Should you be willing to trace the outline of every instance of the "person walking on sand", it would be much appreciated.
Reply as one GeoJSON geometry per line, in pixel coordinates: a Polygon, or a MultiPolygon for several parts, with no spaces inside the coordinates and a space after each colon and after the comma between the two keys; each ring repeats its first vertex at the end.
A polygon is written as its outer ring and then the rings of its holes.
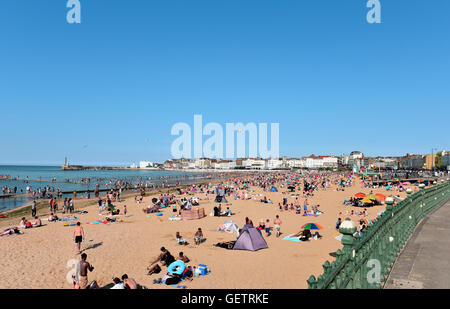
{"type": "Polygon", "coordinates": [[[274,221],[274,228],[276,231],[276,237],[279,237],[281,233],[280,231],[282,222],[279,217],[279,215],[276,215],[276,219],[274,221]]]}
{"type": "Polygon", "coordinates": [[[76,254],[77,254],[81,253],[80,248],[81,250],[81,243],[85,237],[84,230],[81,226],[81,222],[77,222],[76,226],[75,226],[73,234],[73,238],[75,242],[77,251],[76,254]]]}

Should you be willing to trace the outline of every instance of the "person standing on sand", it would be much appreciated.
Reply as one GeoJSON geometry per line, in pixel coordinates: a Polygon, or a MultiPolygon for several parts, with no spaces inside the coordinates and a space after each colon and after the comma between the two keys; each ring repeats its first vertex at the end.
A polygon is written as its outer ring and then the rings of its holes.
{"type": "Polygon", "coordinates": [[[77,252],[77,254],[81,253],[80,251],[81,247],[81,243],[85,237],[84,230],[81,226],[81,222],[77,222],[76,226],[75,226],[73,234],[73,238],[76,244],[77,252]]]}
{"type": "Polygon", "coordinates": [[[36,215],[36,202],[34,199],[32,202],[31,209],[32,213],[32,217],[35,217],[36,215]]]}
{"type": "Polygon", "coordinates": [[[274,228],[276,231],[276,237],[279,237],[281,233],[280,231],[282,222],[279,218],[279,215],[276,215],[276,219],[274,221],[274,228]]]}
{"type": "Polygon", "coordinates": [[[80,289],[86,289],[88,285],[88,271],[93,272],[94,268],[90,263],[86,261],[87,257],[87,256],[84,252],[81,256],[81,260],[78,267],[79,267],[78,285],[80,289]]]}
{"type": "Polygon", "coordinates": [[[69,212],[71,215],[74,211],[74,203],[72,199],[71,198],[68,200],[69,208],[69,212]]]}
{"type": "Polygon", "coordinates": [[[49,201],[49,212],[53,212],[53,199],[52,197],[49,201]]]}

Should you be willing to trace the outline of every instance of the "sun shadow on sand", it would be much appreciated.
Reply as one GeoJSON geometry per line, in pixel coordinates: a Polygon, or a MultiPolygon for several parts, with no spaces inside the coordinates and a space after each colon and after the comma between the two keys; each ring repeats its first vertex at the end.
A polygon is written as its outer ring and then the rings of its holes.
{"type": "Polygon", "coordinates": [[[336,256],[336,252],[332,252],[328,254],[331,255],[329,256],[336,258],[337,254],[336,256]]]}
{"type": "Polygon", "coordinates": [[[102,245],[104,243],[102,242],[98,242],[100,243],[93,244],[87,247],[80,251],[83,252],[84,252],[91,249],[94,249],[102,245]]]}

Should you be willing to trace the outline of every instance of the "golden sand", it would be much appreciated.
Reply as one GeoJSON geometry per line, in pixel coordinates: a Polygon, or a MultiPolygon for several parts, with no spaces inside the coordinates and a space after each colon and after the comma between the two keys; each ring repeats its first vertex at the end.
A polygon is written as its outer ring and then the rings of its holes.
{"type": "MultiPolygon", "coordinates": [[[[159,254],[160,247],[164,246],[176,257],[181,250],[191,259],[190,265],[205,264],[211,269],[211,274],[181,284],[191,288],[246,289],[271,289],[275,288],[290,289],[307,288],[307,280],[313,273],[316,277],[323,272],[322,266],[325,261],[334,259],[330,254],[343,246],[333,237],[337,233],[335,225],[340,212],[346,213],[349,209],[359,210],[363,209],[343,205],[343,201],[360,192],[369,193],[400,194],[396,192],[386,192],[384,188],[376,189],[363,189],[357,181],[352,188],[346,188],[344,192],[335,192],[333,187],[326,191],[320,190],[308,199],[309,205],[320,204],[320,208],[324,213],[318,217],[305,217],[292,211],[279,211],[278,204],[286,195],[291,203],[296,199],[284,188],[279,188],[279,192],[272,193],[253,188],[256,192],[248,195],[261,194],[272,200],[274,204],[263,204],[259,202],[260,195],[255,200],[235,201],[233,197],[227,197],[231,210],[237,214],[230,218],[209,216],[216,204],[212,200],[202,200],[201,204],[208,216],[200,220],[190,221],[169,221],[168,219],[173,213],[171,208],[163,209],[163,216],[159,217],[154,214],[145,215],[141,210],[151,203],[151,196],[145,198],[143,204],[135,204],[133,197],[115,205],[122,211],[123,205],[127,205],[128,215],[122,218],[123,222],[98,225],[85,224],[100,219],[97,206],[87,206],[88,215],[77,214],[86,233],[86,238],[81,247],[88,256],[88,260],[96,269],[89,275],[89,281],[96,280],[101,287],[111,283],[113,277],[119,277],[125,273],[147,288],[158,288],[173,289],[173,287],[153,284],[153,280],[161,277],[166,268],[159,274],[148,276],[146,269],[150,260],[159,254]],[[256,226],[260,219],[270,219],[272,225],[277,213],[283,222],[281,230],[283,234],[280,238],[276,238],[274,233],[269,237],[264,236],[270,248],[255,252],[226,250],[212,246],[218,242],[234,240],[236,235],[214,231],[225,221],[231,219],[241,228],[245,222],[245,217],[249,217],[256,226]],[[320,232],[323,238],[299,243],[281,239],[299,231],[301,226],[310,222],[318,223],[324,227],[320,232]],[[199,246],[193,245],[194,232],[201,227],[207,240],[199,246]],[[175,235],[177,231],[192,244],[187,246],[177,245],[175,235]]],[[[72,259],[80,259],[75,253],[75,247],[72,239],[73,227],[65,227],[63,222],[49,223],[43,220],[43,227],[26,230],[24,235],[4,236],[0,238],[0,288],[52,288],[67,289],[73,286],[66,281],[66,275],[70,269],[66,264],[72,259]]],[[[384,206],[368,208],[370,219],[374,219],[384,206]]],[[[353,216],[352,220],[358,225],[359,216],[353,216]]],[[[204,199],[205,194],[195,194],[199,198],[204,199]]],[[[299,197],[302,206],[304,199],[299,197]]],[[[228,206],[222,205],[223,211],[228,206]]],[[[400,193],[402,198],[406,193],[400,193]]]]}

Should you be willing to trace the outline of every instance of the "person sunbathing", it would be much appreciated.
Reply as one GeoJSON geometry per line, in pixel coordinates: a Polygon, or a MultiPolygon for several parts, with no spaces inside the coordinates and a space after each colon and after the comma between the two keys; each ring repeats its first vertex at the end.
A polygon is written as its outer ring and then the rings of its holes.
{"type": "Polygon", "coordinates": [[[312,237],[315,239],[322,238],[322,236],[317,232],[313,235],[309,229],[304,229],[304,230],[299,232],[299,233],[293,235],[290,237],[299,237],[301,241],[307,241],[312,237]]]}
{"type": "Polygon", "coordinates": [[[51,213],[48,218],[48,219],[49,222],[53,222],[58,221],[58,217],[52,213],[51,213]]]}
{"type": "Polygon", "coordinates": [[[186,256],[185,256],[183,252],[180,252],[178,257],[177,260],[180,260],[184,262],[185,264],[190,262],[190,259],[186,256]]]}
{"type": "Polygon", "coordinates": [[[160,261],[162,266],[168,266],[175,261],[175,259],[171,254],[165,247],[161,247],[161,254],[152,262],[151,263],[149,267],[147,267],[148,273],[148,275],[152,275],[154,273],[158,273],[161,271],[161,267],[157,264],[156,263],[160,261]]]}
{"type": "Polygon", "coordinates": [[[260,223],[259,221],[259,226],[256,228],[259,229],[261,231],[263,231],[265,228],[265,224],[263,219],[261,219],[260,223]]]}
{"type": "Polygon", "coordinates": [[[124,274],[122,277],[123,282],[125,290],[126,289],[137,289],[137,285],[136,281],[132,278],[129,278],[127,274],[124,274]]]}
{"type": "Polygon", "coordinates": [[[17,234],[23,234],[23,232],[22,232],[16,227],[13,227],[6,229],[1,232],[0,235],[1,236],[17,234]]]}
{"type": "Polygon", "coordinates": [[[37,215],[35,218],[34,224],[33,222],[32,226],[34,227],[38,227],[42,226],[42,222],[41,221],[38,217],[37,215]]]}
{"type": "Polygon", "coordinates": [[[193,271],[191,266],[188,266],[185,270],[182,275],[182,279],[187,281],[191,281],[193,280],[192,276],[193,278],[193,271]]]}
{"type": "Polygon", "coordinates": [[[27,227],[26,228],[26,223],[27,221],[25,217],[23,217],[20,222],[19,224],[20,228],[22,228],[26,229],[27,227]]]}
{"type": "Polygon", "coordinates": [[[184,238],[183,238],[179,232],[176,232],[176,236],[177,244],[182,245],[188,245],[188,241],[184,238]]]}
{"type": "Polygon", "coordinates": [[[124,283],[120,281],[120,279],[116,277],[117,278],[113,278],[113,280],[114,286],[109,289],[125,289],[124,284],[124,283]]]}
{"type": "Polygon", "coordinates": [[[233,249],[235,242],[236,241],[228,241],[230,242],[227,242],[217,243],[212,246],[228,249],[230,250],[233,249]]]}

